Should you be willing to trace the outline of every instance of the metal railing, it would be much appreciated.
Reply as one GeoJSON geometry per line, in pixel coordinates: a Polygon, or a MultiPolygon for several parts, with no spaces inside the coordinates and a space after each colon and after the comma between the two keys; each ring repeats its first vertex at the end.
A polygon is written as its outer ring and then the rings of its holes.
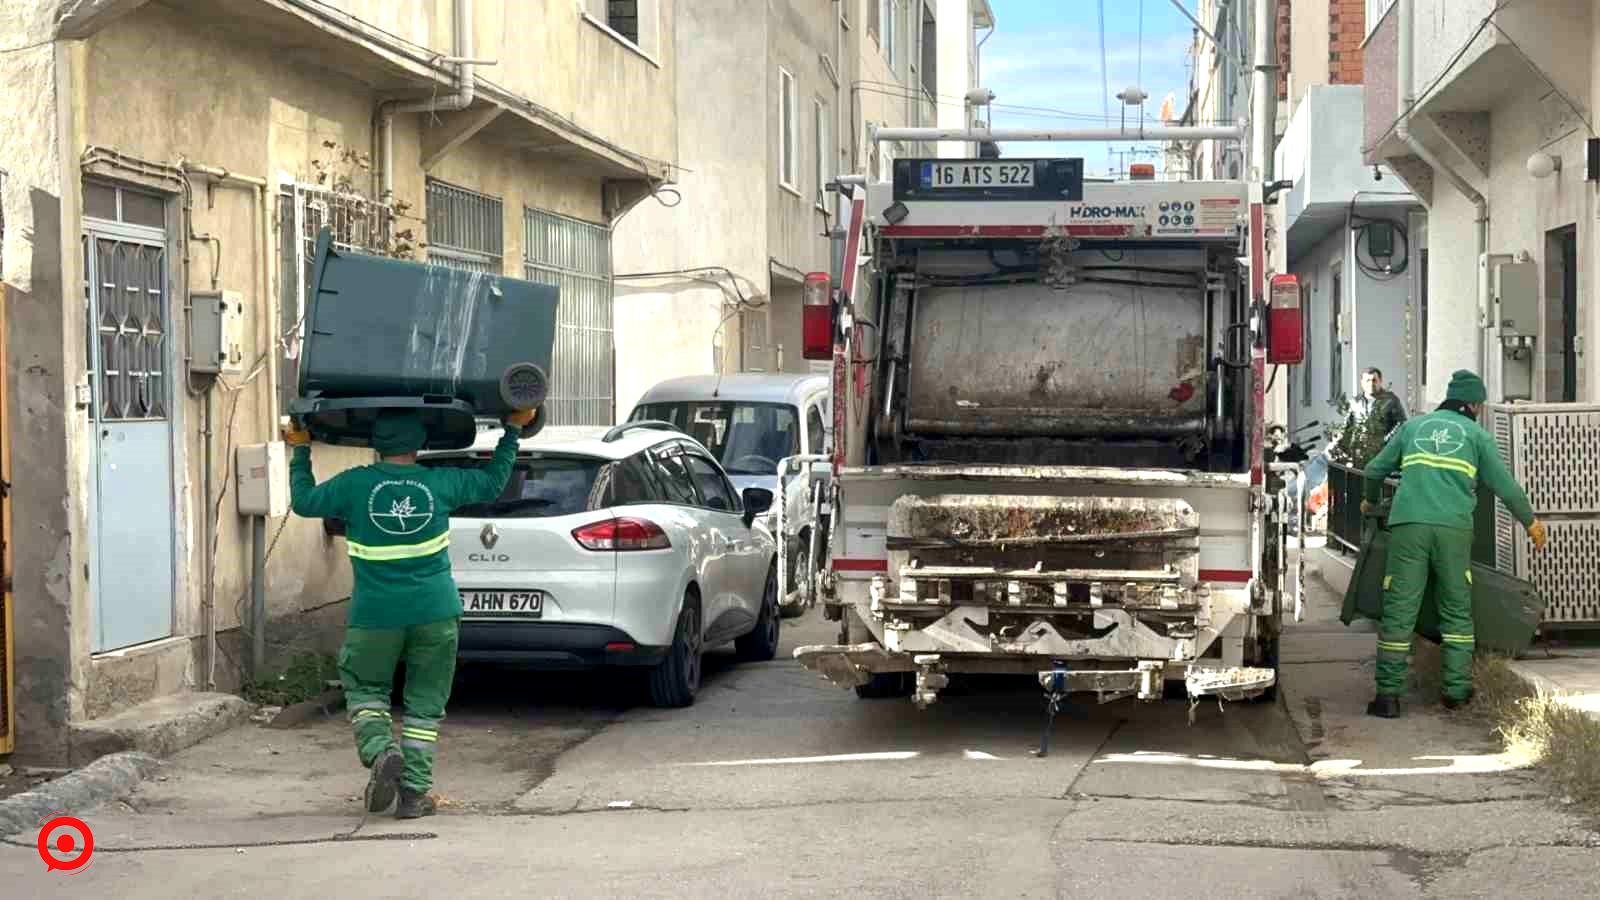
{"type": "MultiPolygon", "coordinates": [[[[1329,505],[1327,531],[1329,538],[1351,553],[1359,553],[1363,541],[1365,524],[1360,508],[1364,478],[1363,470],[1329,461],[1327,477],[1329,505]]],[[[1385,480],[1380,493],[1380,504],[1392,501],[1399,480],[1396,476],[1385,480]]]]}

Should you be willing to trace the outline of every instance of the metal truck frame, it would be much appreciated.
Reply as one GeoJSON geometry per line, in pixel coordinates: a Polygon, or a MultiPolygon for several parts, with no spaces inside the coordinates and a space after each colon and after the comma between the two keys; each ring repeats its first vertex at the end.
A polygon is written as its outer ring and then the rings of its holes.
{"type": "MultiPolygon", "coordinates": [[[[901,159],[892,183],[840,178],[852,208],[831,296],[834,421],[829,543],[817,590],[826,618],[840,622],[838,644],[797,647],[800,663],[865,698],[910,695],[918,708],[932,704],[952,673],[1036,674],[1052,712],[1067,693],[1091,692],[1103,703],[1126,697],[1157,701],[1182,687],[1193,710],[1201,697],[1235,700],[1274,696],[1283,614],[1300,615],[1300,566],[1287,586],[1285,520],[1294,514],[1273,472],[1263,455],[1266,364],[1265,216],[1263,187],[1235,181],[1083,183],[1080,197],[994,192],[929,191],[926,166],[979,161],[901,159]],[[1107,290],[1162,291],[1204,310],[1204,328],[1157,321],[1129,332],[1130,355],[1165,341],[1193,365],[1171,387],[1171,409],[1073,408],[1005,402],[990,412],[995,378],[968,349],[951,349],[951,341],[1028,340],[947,297],[949,290],[997,290],[1001,302],[1025,296],[1048,316],[1051,295],[1067,306],[1092,282],[1107,290]],[[961,311],[959,334],[943,340],[916,305],[922,299],[961,311]],[[1128,266],[1084,264],[1093,253],[1128,266]],[[1004,267],[996,260],[1009,252],[1025,264],[1004,267]],[[974,337],[986,324],[1001,335],[974,337]]],[[[1089,348],[1064,346],[1018,352],[1056,353],[1066,369],[1089,348]]],[[[1143,377],[1172,369],[1165,359],[1136,371],[1143,377]]],[[[1207,128],[1198,138],[1239,137],[1240,131],[1207,128]]],[[[875,139],[921,139],[903,129],[875,139]]],[[[1036,172],[1064,162],[1039,159],[1036,172]]]]}

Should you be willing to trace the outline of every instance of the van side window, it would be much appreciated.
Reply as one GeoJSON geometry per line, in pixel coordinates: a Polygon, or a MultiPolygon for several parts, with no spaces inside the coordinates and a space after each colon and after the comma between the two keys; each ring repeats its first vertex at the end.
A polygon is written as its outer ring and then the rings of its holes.
{"type": "Polygon", "coordinates": [[[806,426],[807,454],[820,454],[826,452],[824,421],[822,416],[820,403],[814,403],[808,408],[806,426]]]}

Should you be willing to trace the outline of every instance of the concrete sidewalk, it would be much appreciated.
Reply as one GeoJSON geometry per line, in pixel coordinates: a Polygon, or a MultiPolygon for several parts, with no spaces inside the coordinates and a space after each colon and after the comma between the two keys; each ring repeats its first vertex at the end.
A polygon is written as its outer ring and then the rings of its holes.
{"type": "MultiPolygon", "coordinates": [[[[1600,721],[1600,647],[1551,646],[1537,642],[1523,657],[1509,663],[1509,669],[1536,691],[1556,698],[1600,721]]],[[[1317,578],[1338,597],[1342,598],[1354,573],[1354,558],[1325,547],[1307,548],[1307,581],[1317,578]]]]}

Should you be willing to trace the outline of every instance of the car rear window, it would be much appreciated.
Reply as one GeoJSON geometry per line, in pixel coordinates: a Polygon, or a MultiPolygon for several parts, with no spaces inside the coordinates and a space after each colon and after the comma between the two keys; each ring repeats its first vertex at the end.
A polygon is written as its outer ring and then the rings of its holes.
{"type": "MultiPolygon", "coordinates": [[[[527,457],[517,460],[504,492],[492,503],[461,506],[452,515],[468,518],[535,518],[571,515],[603,505],[596,501],[596,484],[607,463],[603,460],[572,457],[527,457]]],[[[424,465],[475,468],[487,464],[487,460],[449,458],[423,462],[424,465]]]]}

